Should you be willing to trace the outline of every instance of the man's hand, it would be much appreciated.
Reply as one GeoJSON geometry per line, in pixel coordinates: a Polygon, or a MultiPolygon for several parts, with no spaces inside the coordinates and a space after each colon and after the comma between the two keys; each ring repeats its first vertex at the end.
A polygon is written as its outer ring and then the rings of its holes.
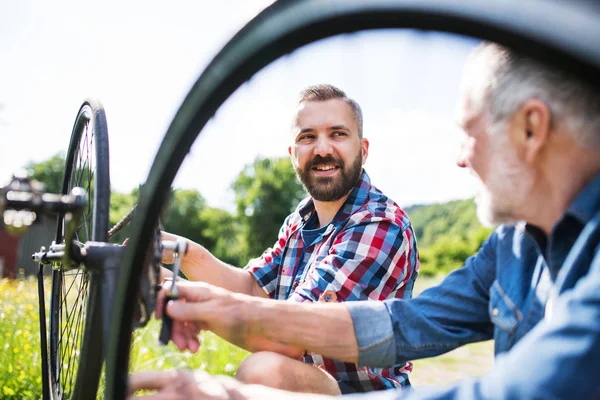
{"type": "MultiPolygon", "coordinates": [[[[305,352],[300,349],[279,343],[275,340],[264,336],[264,324],[277,324],[276,320],[271,321],[269,317],[261,320],[261,307],[268,306],[273,300],[263,299],[236,293],[201,282],[178,281],[177,286],[181,300],[169,301],[166,310],[173,320],[172,333],[171,339],[180,350],[189,350],[196,353],[200,344],[198,337],[200,330],[209,330],[230,342],[251,351],[265,350],[277,352],[281,354],[296,358],[305,352]]],[[[157,298],[156,318],[162,318],[164,298],[172,282],[167,281],[157,298]]]]}
{"type": "Polygon", "coordinates": [[[165,400],[258,400],[268,399],[289,400],[329,400],[334,398],[328,396],[303,393],[288,392],[259,385],[246,385],[228,376],[213,376],[203,371],[172,371],[150,371],[134,373],[130,376],[128,390],[128,399],[165,400]],[[141,390],[151,390],[156,392],[145,396],[134,397],[135,393],[141,390]]]}
{"type": "Polygon", "coordinates": [[[194,372],[181,370],[173,370],[169,371],[153,371],[139,372],[131,375],[129,380],[128,395],[131,400],[138,390],[153,390],[157,392],[146,396],[135,397],[138,399],[151,399],[156,400],[165,399],[174,400],[178,399],[187,400],[199,399],[214,400],[244,399],[244,397],[235,395],[235,387],[242,384],[230,377],[220,376],[212,376],[205,372],[201,371],[194,372]]]}

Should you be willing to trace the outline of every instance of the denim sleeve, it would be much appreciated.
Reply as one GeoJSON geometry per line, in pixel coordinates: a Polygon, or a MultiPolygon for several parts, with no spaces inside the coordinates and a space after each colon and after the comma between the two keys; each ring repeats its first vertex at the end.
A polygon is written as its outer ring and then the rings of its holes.
{"type": "Polygon", "coordinates": [[[393,299],[384,301],[382,305],[369,304],[348,305],[353,319],[355,331],[359,346],[359,365],[385,367],[415,359],[435,356],[447,352],[467,343],[487,340],[493,338],[493,325],[490,320],[488,311],[489,289],[495,278],[497,234],[493,233],[483,245],[476,255],[468,259],[463,267],[453,272],[438,286],[428,289],[412,300],[393,299]]]}
{"type": "Polygon", "coordinates": [[[362,366],[367,365],[383,365],[387,366],[395,364],[395,343],[391,318],[389,314],[388,309],[383,302],[375,301],[361,301],[359,302],[349,302],[345,303],[350,312],[353,322],[359,349],[359,358],[358,365],[362,366]]]}
{"type": "MultiPolygon", "coordinates": [[[[597,249],[595,257],[586,276],[580,280],[573,289],[565,292],[557,298],[552,318],[541,322],[512,348],[509,352],[497,358],[493,370],[483,378],[467,380],[443,390],[429,392],[420,390],[409,393],[405,397],[398,394],[398,398],[411,400],[416,399],[534,399],[593,399],[600,398],[600,382],[597,378],[597,374],[600,369],[600,254],[597,249]]],[[[355,399],[379,399],[368,395],[357,395],[355,399]]]]}

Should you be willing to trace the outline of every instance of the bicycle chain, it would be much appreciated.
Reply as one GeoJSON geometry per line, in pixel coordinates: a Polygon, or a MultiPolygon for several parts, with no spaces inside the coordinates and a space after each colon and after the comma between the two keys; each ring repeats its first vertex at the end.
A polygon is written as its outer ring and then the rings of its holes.
{"type": "Polygon", "coordinates": [[[134,216],[137,208],[139,204],[136,203],[129,212],[116,223],[112,228],[108,230],[108,239],[112,238],[113,236],[130,222],[134,216]]]}

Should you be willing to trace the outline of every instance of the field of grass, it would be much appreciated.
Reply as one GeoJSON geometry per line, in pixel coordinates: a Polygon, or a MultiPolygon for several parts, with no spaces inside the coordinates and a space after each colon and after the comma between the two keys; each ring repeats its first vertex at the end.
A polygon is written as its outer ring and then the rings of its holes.
{"type": "MultiPolygon", "coordinates": [[[[22,280],[0,280],[0,338],[2,338],[0,350],[0,398],[9,400],[14,399],[41,399],[41,375],[37,283],[34,278],[22,280]]],[[[131,370],[185,368],[202,369],[215,374],[233,375],[239,362],[249,353],[223,341],[210,333],[202,333],[203,346],[197,354],[181,353],[172,345],[164,347],[158,345],[159,321],[152,321],[147,327],[136,332],[131,359],[131,370]]],[[[439,357],[415,362],[415,369],[411,379],[415,388],[437,384],[446,384],[467,376],[477,376],[483,374],[490,369],[493,361],[491,341],[464,347],[439,357]]],[[[440,279],[421,279],[415,290],[415,295],[440,279]]],[[[49,295],[49,280],[46,284],[46,295],[49,295]]],[[[46,304],[50,304],[47,297],[46,304]]]]}
{"type": "Polygon", "coordinates": [[[12,281],[3,278],[0,283],[0,399],[25,399],[41,397],[41,361],[40,351],[37,285],[34,279],[12,281]]]}

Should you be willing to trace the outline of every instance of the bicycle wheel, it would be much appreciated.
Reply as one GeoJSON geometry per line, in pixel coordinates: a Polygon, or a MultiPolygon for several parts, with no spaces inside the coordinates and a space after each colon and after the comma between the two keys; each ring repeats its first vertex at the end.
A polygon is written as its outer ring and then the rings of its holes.
{"type": "MultiPolygon", "coordinates": [[[[68,265],[59,265],[53,270],[50,312],[50,380],[53,399],[95,399],[103,361],[101,301],[100,294],[100,275],[96,272],[68,265]]],[[[75,234],[75,239],[82,243],[89,241],[107,241],[110,193],[108,136],[106,119],[103,107],[97,102],[87,99],[82,105],[75,120],[65,165],[62,193],[67,193],[74,187],[83,187],[89,194],[83,216],[75,234]]],[[[63,243],[65,235],[65,218],[59,215],[57,227],[56,244],[63,243]]]]}
{"type": "MultiPolygon", "coordinates": [[[[180,166],[203,127],[228,97],[247,80],[272,61],[306,44],[338,34],[368,29],[389,28],[413,28],[452,32],[498,42],[529,54],[533,54],[560,67],[574,68],[591,82],[598,82],[597,73],[600,63],[598,52],[592,53],[585,46],[593,20],[586,25],[577,26],[577,32],[557,16],[550,24],[537,25],[533,31],[529,22],[552,17],[540,7],[522,8],[519,1],[496,2],[492,8],[487,2],[400,0],[334,0],[325,2],[318,0],[277,1],[252,20],[224,47],[203,72],[180,107],[163,140],[141,193],[138,209],[125,255],[114,300],[121,307],[113,307],[110,330],[110,346],[107,350],[106,396],[110,399],[123,399],[126,393],[134,305],[138,290],[137,282],[142,273],[145,259],[152,242],[158,215],[166,202],[170,187],[180,166]],[[512,18],[516,9],[521,13],[522,18],[512,18]],[[570,35],[555,35],[559,31],[570,32],[570,35]]],[[[557,7],[568,7],[557,3],[557,7]]]]}

